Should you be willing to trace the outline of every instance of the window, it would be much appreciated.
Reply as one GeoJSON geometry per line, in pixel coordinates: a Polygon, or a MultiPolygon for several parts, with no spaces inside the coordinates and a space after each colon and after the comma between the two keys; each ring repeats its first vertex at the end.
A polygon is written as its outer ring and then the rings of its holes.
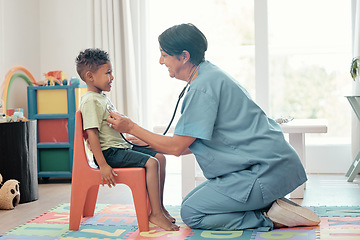
{"type": "Polygon", "coordinates": [[[273,116],[291,116],[297,118],[324,118],[328,120],[328,134],[312,134],[308,137],[335,138],[350,141],[350,130],[351,108],[345,96],[351,93],[352,82],[349,71],[351,60],[351,10],[350,1],[336,0],[332,1],[320,0],[315,1],[307,0],[270,0],[268,4],[269,52],[270,111],[273,116]]]}
{"type": "MultiPolygon", "coordinates": [[[[351,107],[344,96],[351,93],[351,85],[352,81],[349,72],[351,57],[351,11],[350,0],[319,1],[303,0],[273,0],[256,2],[260,4],[267,4],[268,16],[269,84],[263,84],[268,87],[270,109],[268,113],[269,117],[322,118],[328,119],[328,133],[320,136],[328,138],[346,139],[350,142],[350,119],[351,107]]],[[[247,0],[184,0],[180,1],[168,0],[153,0],[148,2],[149,18],[148,27],[150,76],[151,84],[151,108],[152,125],[166,125],[169,121],[179,93],[186,82],[171,79],[168,75],[167,69],[159,64],[160,53],[157,38],[164,30],[176,24],[192,22],[208,37],[209,47],[205,58],[232,74],[248,91],[256,101],[255,80],[255,45],[254,2],[247,0]]]]}

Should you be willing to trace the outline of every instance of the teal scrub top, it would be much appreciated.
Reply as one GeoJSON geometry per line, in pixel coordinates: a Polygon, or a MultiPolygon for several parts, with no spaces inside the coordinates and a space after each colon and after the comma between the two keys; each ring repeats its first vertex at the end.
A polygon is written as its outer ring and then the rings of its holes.
{"type": "Polygon", "coordinates": [[[296,152],[285,139],[281,127],[273,120],[267,117],[263,111],[251,98],[248,93],[236,80],[209,61],[205,61],[199,65],[198,75],[190,85],[187,93],[182,104],[181,115],[174,132],[177,135],[189,136],[197,138],[189,147],[208,181],[208,185],[217,191],[241,202],[246,202],[255,182],[259,183],[261,188],[264,202],[271,202],[288,194],[307,180],[305,171],[296,152]]]}

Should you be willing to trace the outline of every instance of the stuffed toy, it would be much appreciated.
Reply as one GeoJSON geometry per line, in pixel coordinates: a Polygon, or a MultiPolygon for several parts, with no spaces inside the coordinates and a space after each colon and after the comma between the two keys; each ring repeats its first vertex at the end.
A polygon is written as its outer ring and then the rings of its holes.
{"type": "MultiPolygon", "coordinates": [[[[10,179],[4,183],[0,189],[0,209],[6,209],[4,210],[14,209],[19,203],[20,199],[19,182],[16,180],[10,179]]],[[[0,186],[3,180],[1,173],[0,176],[0,186]]]]}

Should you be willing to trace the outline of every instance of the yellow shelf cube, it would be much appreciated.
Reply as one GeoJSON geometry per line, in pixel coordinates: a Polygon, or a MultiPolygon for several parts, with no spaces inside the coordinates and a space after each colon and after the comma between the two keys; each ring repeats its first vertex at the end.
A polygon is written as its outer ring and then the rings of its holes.
{"type": "Polygon", "coordinates": [[[37,113],[40,114],[67,114],[68,109],[67,90],[65,89],[46,89],[42,90],[37,90],[37,113]]]}

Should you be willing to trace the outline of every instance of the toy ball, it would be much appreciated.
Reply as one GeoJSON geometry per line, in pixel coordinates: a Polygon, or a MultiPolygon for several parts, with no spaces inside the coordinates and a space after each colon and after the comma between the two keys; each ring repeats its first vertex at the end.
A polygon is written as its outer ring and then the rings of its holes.
{"type": "MultiPolygon", "coordinates": [[[[16,180],[11,179],[5,182],[0,189],[0,209],[3,209],[8,210],[13,209],[19,204],[20,200],[19,182],[16,180]]],[[[1,174],[0,175],[0,184],[3,180],[1,174]]]]}
{"type": "Polygon", "coordinates": [[[62,82],[63,85],[67,85],[67,80],[65,78],[62,82]]]}

